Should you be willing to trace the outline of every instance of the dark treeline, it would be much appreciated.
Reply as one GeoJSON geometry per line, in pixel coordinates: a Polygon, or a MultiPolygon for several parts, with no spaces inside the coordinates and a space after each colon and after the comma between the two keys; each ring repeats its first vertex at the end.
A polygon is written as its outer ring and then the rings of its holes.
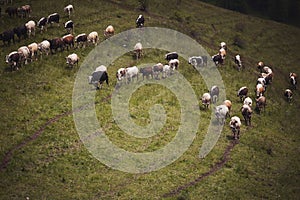
{"type": "Polygon", "coordinates": [[[300,27],[300,0],[200,0],[214,5],[243,13],[261,17],[277,21],[282,22],[300,27]]]}

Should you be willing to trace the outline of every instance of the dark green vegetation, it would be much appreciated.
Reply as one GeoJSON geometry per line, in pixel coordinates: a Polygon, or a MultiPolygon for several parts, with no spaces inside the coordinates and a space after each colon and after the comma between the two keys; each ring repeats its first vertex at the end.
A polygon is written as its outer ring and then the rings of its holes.
{"type": "MultiPolygon", "coordinates": [[[[201,161],[198,157],[199,149],[206,133],[211,110],[205,111],[201,110],[201,119],[196,138],[187,152],[174,163],[158,171],[145,174],[130,174],[110,169],[94,158],[86,149],[77,134],[71,113],[72,107],[72,89],[78,67],[71,69],[66,68],[65,57],[74,51],[80,56],[82,62],[93,47],[60,52],[27,65],[18,71],[11,72],[4,61],[5,55],[21,46],[35,41],[40,42],[44,38],[51,38],[65,34],[62,25],[51,27],[44,35],[37,33],[35,37],[7,47],[1,46],[0,56],[1,98],[0,111],[1,115],[0,156],[2,165],[7,152],[13,150],[8,165],[0,170],[0,199],[7,199],[77,199],[160,199],[167,193],[194,180],[212,168],[215,163],[219,162],[226,148],[230,143],[231,132],[228,126],[228,119],[218,143],[210,154],[201,161]],[[31,139],[43,127],[45,128],[38,137],[31,139]],[[51,118],[54,122],[44,126],[51,118]]],[[[283,96],[283,90],[289,86],[288,74],[292,71],[299,74],[300,30],[290,26],[228,11],[194,0],[179,0],[159,1],[154,0],[147,5],[146,26],[155,26],[175,29],[194,38],[211,54],[217,53],[219,42],[226,41],[229,49],[225,65],[219,69],[226,87],[226,95],[233,103],[232,113],[241,117],[240,110],[241,104],[236,96],[236,91],[243,86],[248,86],[252,97],[258,73],[255,64],[261,60],[274,69],[275,76],[273,83],[266,89],[267,109],[261,115],[253,114],[252,127],[245,127],[243,122],[241,139],[231,152],[229,161],[215,173],[169,199],[294,199],[299,198],[299,111],[300,107],[299,90],[295,91],[294,97],[291,103],[287,103],[283,96]],[[245,69],[240,73],[235,69],[231,58],[237,53],[241,54],[245,69]]],[[[147,124],[148,110],[154,103],[162,103],[168,113],[167,122],[162,131],[149,139],[136,139],[119,130],[111,117],[110,100],[103,100],[113,92],[115,83],[115,72],[119,67],[134,64],[164,62],[163,52],[150,49],[145,51],[145,57],[138,63],[129,55],[125,55],[113,63],[108,69],[111,85],[96,93],[96,109],[99,114],[99,118],[111,140],[122,148],[136,152],[153,151],[165,145],[175,135],[179,120],[178,104],[173,94],[157,86],[146,86],[137,91],[131,100],[130,112],[139,125],[147,124]],[[150,90],[153,96],[149,96],[150,90]]],[[[114,25],[116,33],[134,28],[137,15],[141,13],[138,2],[133,0],[119,1],[70,1],[75,7],[75,34],[97,30],[103,41],[102,32],[108,24],[114,25]]],[[[32,0],[33,16],[36,20],[53,12],[57,12],[64,16],[63,8],[69,1],[37,1],[32,0]]],[[[190,81],[198,97],[207,91],[205,84],[194,69],[181,58],[180,72],[190,81]]],[[[28,19],[12,19],[4,16],[0,19],[1,31],[23,24],[28,19]]],[[[23,5],[24,1],[14,1],[14,5],[23,5]]],[[[68,17],[63,17],[62,22],[68,21],[68,17]]]]}

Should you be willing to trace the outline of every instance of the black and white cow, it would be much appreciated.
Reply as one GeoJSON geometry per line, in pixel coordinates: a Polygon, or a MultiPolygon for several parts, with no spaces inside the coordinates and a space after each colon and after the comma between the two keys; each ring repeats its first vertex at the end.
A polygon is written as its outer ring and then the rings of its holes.
{"type": "Polygon", "coordinates": [[[0,40],[2,40],[4,45],[5,45],[7,41],[7,45],[11,45],[10,44],[12,40],[14,44],[15,40],[14,39],[14,31],[12,30],[7,30],[0,34],[0,40]]]}
{"type": "Polygon", "coordinates": [[[44,30],[44,28],[47,32],[47,18],[45,17],[44,17],[40,18],[40,19],[37,23],[37,27],[39,27],[42,33],[44,30]]]}
{"type": "Polygon", "coordinates": [[[64,12],[68,14],[69,18],[70,18],[71,14],[74,10],[73,5],[70,4],[65,7],[64,8],[64,12]]]}
{"type": "Polygon", "coordinates": [[[223,57],[219,54],[215,54],[217,55],[213,55],[212,58],[212,59],[216,66],[220,65],[218,64],[223,64],[224,62],[223,57]]]}
{"type": "Polygon", "coordinates": [[[53,23],[57,23],[59,27],[59,23],[60,17],[58,13],[52,13],[54,14],[50,14],[47,18],[47,24],[51,24],[52,26],[53,23]]]}
{"type": "Polygon", "coordinates": [[[25,25],[21,25],[23,26],[15,27],[13,30],[14,32],[17,36],[20,43],[20,41],[23,36],[23,39],[26,39],[28,37],[27,33],[27,29],[25,25]]]}
{"type": "Polygon", "coordinates": [[[284,96],[285,96],[288,102],[291,102],[293,94],[293,93],[290,89],[286,89],[284,92],[284,96]]]}
{"type": "Polygon", "coordinates": [[[239,72],[242,68],[242,64],[241,57],[238,53],[234,58],[234,61],[237,66],[239,72]]]}
{"type": "Polygon", "coordinates": [[[189,58],[188,63],[194,66],[196,69],[204,66],[207,66],[207,56],[193,56],[189,58]]]}
{"type": "Polygon", "coordinates": [[[176,52],[171,52],[166,54],[165,53],[165,58],[168,62],[169,61],[173,59],[178,59],[178,53],[176,52]]]}
{"type": "Polygon", "coordinates": [[[20,66],[21,58],[20,54],[16,51],[11,52],[10,54],[6,55],[6,63],[10,65],[8,66],[10,66],[12,71],[14,70],[18,70],[19,69],[18,67],[20,66]]]}
{"type": "Polygon", "coordinates": [[[297,74],[295,73],[291,73],[289,74],[290,82],[291,84],[294,89],[296,89],[297,81],[297,74]]]}
{"type": "Polygon", "coordinates": [[[72,20],[67,21],[64,25],[64,27],[68,33],[73,33],[74,31],[74,24],[72,20]]]}
{"type": "Polygon", "coordinates": [[[136,20],[136,27],[139,28],[143,27],[144,25],[145,20],[143,15],[139,15],[137,19],[136,20]]]}
{"type": "Polygon", "coordinates": [[[77,35],[75,38],[75,42],[77,45],[77,47],[81,46],[81,47],[85,48],[87,41],[87,34],[85,33],[84,33],[77,35]]]}
{"type": "Polygon", "coordinates": [[[100,65],[100,66],[96,68],[96,70],[91,74],[92,75],[88,77],[89,81],[89,84],[93,84],[96,88],[97,89],[103,88],[102,87],[103,83],[106,82],[108,86],[109,84],[109,79],[107,71],[107,69],[104,65],[100,65]]]}
{"type": "Polygon", "coordinates": [[[237,94],[238,98],[239,96],[242,103],[244,100],[247,96],[248,92],[248,88],[244,86],[245,87],[241,87],[238,91],[237,94]]]}

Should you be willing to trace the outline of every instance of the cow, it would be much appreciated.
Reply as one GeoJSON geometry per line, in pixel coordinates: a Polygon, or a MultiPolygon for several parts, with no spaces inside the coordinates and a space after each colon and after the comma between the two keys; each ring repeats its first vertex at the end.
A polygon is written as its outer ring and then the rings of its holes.
{"type": "Polygon", "coordinates": [[[211,102],[211,95],[209,93],[204,93],[202,96],[201,100],[202,102],[202,106],[203,104],[206,109],[207,109],[211,102]]]}
{"type": "Polygon", "coordinates": [[[234,57],[234,61],[237,66],[238,71],[240,71],[242,68],[242,63],[241,58],[239,54],[238,54],[234,57]]]}
{"type": "Polygon", "coordinates": [[[243,104],[246,105],[250,106],[251,107],[252,107],[252,103],[253,103],[252,99],[250,97],[246,97],[244,100],[243,104]]]}
{"type": "Polygon", "coordinates": [[[134,67],[121,68],[118,70],[116,75],[118,80],[120,81],[125,78],[126,83],[128,83],[134,80],[132,79],[135,77],[136,77],[138,81],[138,76],[139,72],[138,68],[136,66],[132,66],[134,67]]]}
{"type": "Polygon", "coordinates": [[[229,116],[229,110],[227,106],[225,105],[218,105],[220,106],[216,106],[215,109],[215,115],[217,119],[217,120],[220,124],[224,124],[226,117],[229,116]]]}
{"type": "Polygon", "coordinates": [[[6,7],[5,14],[6,12],[9,16],[10,17],[14,17],[15,16],[16,17],[18,13],[17,9],[18,11],[18,8],[14,7],[8,7],[7,9],[6,7]]]}
{"type": "Polygon", "coordinates": [[[212,103],[215,104],[216,103],[219,96],[219,90],[218,86],[215,85],[211,87],[210,94],[212,98],[212,103]]]}
{"type": "Polygon", "coordinates": [[[265,110],[266,102],[266,97],[262,96],[256,99],[256,110],[259,112],[257,113],[261,113],[262,110],[265,110]]]}
{"type": "Polygon", "coordinates": [[[291,102],[293,94],[293,93],[290,89],[286,89],[284,92],[284,96],[285,96],[288,102],[291,102]]]}
{"type": "Polygon", "coordinates": [[[148,80],[149,77],[150,75],[153,80],[153,70],[152,66],[149,66],[147,67],[140,68],[140,73],[142,73],[143,79],[143,81],[145,76],[146,76],[148,80]]]}
{"type": "Polygon", "coordinates": [[[227,50],[227,46],[225,42],[221,42],[220,45],[220,47],[218,48],[222,49],[222,48],[226,50],[227,50]]]}
{"type": "Polygon", "coordinates": [[[8,66],[10,66],[12,71],[14,70],[18,70],[20,65],[21,58],[20,54],[16,51],[11,52],[10,54],[6,55],[6,63],[10,65],[8,66]]]}
{"type": "Polygon", "coordinates": [[[224,60],[220,54],[216,54],[212,56],[212,59],[216,66],[220,65],[219,64],[223,65],[224,61],[224,60]]]}
{"type": "Polygon", "coordinates": [[[35,33],[35,29],[36,23],[32,20],[29,21],[25,24],[29,38],[32,34],[34,37],[35,33]]]}
{"type": "Polygon", "coordinates": [[[19,43],[22,37],[24,38],[22,39],[26,39],[28,37],[27,33],[27,29],[25,25],[21,25],[23,26],[15,27],[13,30],[16,35],[17,35],[18,39],[19,43]]]}
{"type": "Polygon", "coordinates": [[[261,61],[259,61],[257,65],[257,67],[260,71],[261,74],[264,66],[265,66],[263,62],[261,61]]]}
{"type": "Polygon", "coordinates": [[[261,96],[263,96],[263,95],[265,91],[265,89],[263,85],[259,83],[259,84],[256,85],[256,96],[257,98],[261,96]]]}
{"type": "Polygon", "coordinates": [[[241,125],[241,121],[239,117],[235,116],[234,115],[231,119],[229,124],[233,134],[233,139],[236,140],[240,138],[240,128],[242,124],[241,125]]]}
{"type": "Polygon", "coordinates": [[[77,35],[75,38],[75,44],[76,42],[78,49],[81,45],[81,47],[85,48],[87,41],[87,34],[85,33],[84,33],[77,35]]]}
{"type": "Polygon", "coordinates": [[[40,18],[40,19],[37,23],[37,27],[39,27],[41,32],[41,34],[44,30],[47,31],[47,18],[45,17],[44,17],[40,18]]]}
{"type": "Polygon", "coordinates": [[[89,81],[89,84],[93,84],[96,88],[97,90],[102,88],[102,86],[104,82],[105,81],[108,86],[109,84],[109,79],[107,71],[107,69],[104,65],[100,65],[100,66],[96,68],[96,70],[91,74],[92,75],[88,77],[89,81]]]}
{"type": "Polygon", "coordinates": [[[155,79],[159,79],[158,75],[160,74],[158,73],[163,73],[163,71],[164,65],[162,63],[158,63],[153,66],[153,71],[155,78],[155,79]]]}
{"type": "Polygon", "coordinates": [[[96,46],[98,44],[99,38],[98,33],[95,31],[93,31],[89,33],[87,37],[87,42],[94,44],[96,46]]]}
{"type": "Polygon", "coordinates": [[[272,74],[273,72],[271,68],[267,66],[265,66],[262,68],[262,72],[263,72],[267,74],[272,74]]]}
{"type": "Polygon", "coordinates": [[[238,90],[237,94],[238,98],[239,96],[242,103],[245,97],[246,99],[248,92],[248,88],[244,86],[245,87],[242,87],[238,90]]]}
{"type": "Polygon", "coordinates": [[[265,78],[261,77],[260,76],[257,80],[256,84],[260,84],[264,86],[264,87],[266,91],[266,86],[267,86],[265,78]]]}
{"type": "Polygon", "coordinates": [[[178,53],[176,52],[172,52],[165,54],[165,60],[169,61],[173,59],[178,59],[178,53]]]}
{"type": "Polygon", "coordinates": [[[107,26],[107,27],[104,31],[104,35],[105,37],[109,37],[113,35],[114,35],[115,29],[114,31],[114,27],[111,25],[107,26]]]}
{"type": "Polygon", "coordinates": [[[252,110],[250,106],[246,104],[244,104],[241,109],[242,114],[244,118],[246,126],[249,126],[247,125],[251,126],[251,120],[252,110]]]}
{"type": "Polygon", "coordinates": [[[171,69],[170,65],[164,65],[163,67],[162,74],[162,78],[166,78],[170,76],[173,70],[171,69]]]}
{"type": "Polygon", "coordinates": [[[219,56],[220,54],[223,60],[224,60],[226,56],[226,50],[223,48],[222,47],[219,51],[219,56]]]}
{"type": "Polygon", "coordinates": [[[65,22],[64,27],[66,29],[67,33],[73,33],[74,31],[74,24],[72,20],[68,20],[70,21],[65,22]]]}
{"type": "Polygon", "coordinates": [[[65,44],[62,38],[57,37],[55,38],[54,38],[50,40],[48,40],[50,44],[50,52],[53,53],[57,51],[59,48],[61,52],[62,50],[63,52],[65,45],[65,44]]]}
{"type": "Polygon", "coordinates": [[[64,12],[67,13],[69,18],[70,18],[71,14],[74,10],[73,5],[70,4],[64,7],[64,12]]]}
{"type": "Polygon", "coordinates": [[[31,53],[30,52],[29,48],[27,46],[23,46],[19,48],[18,49],[17,51],[20,55],[21,64],[22,62],[26,65],[27,65],[30,58],[31,53]]]}
{"type": "Polygon", "coordinates": [[[32,12],[31,6],[29,5],[25,5],[23,6],[22,6],[18,8],[17,7],[17,12],[19,16],[23,18],[28,17],[30,17],[30,13],[32,12]]]}
{"type": "Polygon", "coordinates": [[[140,14],[136,20],[136,28],[142,28],[144,25],[145,20],[143,15],[140,14]]]}
{"type": "Polygon", "coordinates": [[[295,73],[290,73],[289,75],[291,86],[292,84],[293,89],[296,89],[297,81],[297,74],[295,73]]]}
{"type": "Polygon", "coordinates": [[[35,59],[37,60],[38,48],[38,44],[34,42],[35,43],[32,43],[27,46],[30,52],[30,56],[32,62],[34,58],[35,59]]]}
{"type": "Polygon", "coordinates": [[[177,59],[172,59],[169,61],[169,65],[171,69],[172,70],[178,70],[179,66],[179,60],[177,59]]]}
{"type": "Polygon", "coordinates": [[[71,34],[66,34],[68,35],[64,35],[62,38],[63,41],[65,46],[67,49],[68,50],[72,47],[74,47],[74,36],[71,34]]]}
{"type": "Polygon", "coordinates": [[[118,81],[121,81],[125,79],[126,71],[126,69],[124,68],[119,68],[116,73],[116,77],[118,81]]]}
{"type": "Polygon", "coordinates": [[[135,44],[134,49],[135,55],[137,60],[142,57],[143,53],[143,48],[141,43],[139,42],[135,44]]]}
{"type": "Polygon", "coordinates": [[[45,53],[48,57],[48,55],[50,51],[50,42],[47,40],[45,40],[41,42],[38,44],[38,50],[39,50],[41,54],[41,58],[43,53],[45,53]]]}
{"type": "Polygon", "coordinates": [[[4,45],[6,45],[7,42],[7,45],[11,45],[10,44],[12,40],[14,44],[15,43],[14,32],[13,30],[7,30],[0,34],[0,40],[2,40],[4,45]]]}
{"type": "Polygon", "coordinates": [[[50,14],[47,18],[47,24],[50,24],[52,26],[53,23],[57,23],[59,27],[59,25],[60,15],[57,13],[52,13],[54,14],[50,14]]]}
{"type": "Polygon", "coordinates": [[[66,57],[66,64],[68,64],[68,67],[73,68],[76,63],[78,67],[79,58],[77,54],[75,53],[73,53],[69,55],[66,57]]]}
{"type": "Polygon", "coordinates": [[[193,67],[197,69],[198,68],[205,66],[207,66],[207,56],[191,56],[193,57],[189,57],[188,62],[189,64],[193,65],[193,67]]]}
{"type": "Polygon", "coordinates": [[[269,84],[272,82],[273,78],[273,72],[268,74],[263,72],[263,73],[260,74],[260,78],[264,78],[267,86],[269,84]]]}
{"type": "Polygon", "coordinates": [[[228,114],[230,117],[230,113],[232,106],[232,102],[229,100],[224,100],[223,105],[225,105],[228,109],[228,114]]]}

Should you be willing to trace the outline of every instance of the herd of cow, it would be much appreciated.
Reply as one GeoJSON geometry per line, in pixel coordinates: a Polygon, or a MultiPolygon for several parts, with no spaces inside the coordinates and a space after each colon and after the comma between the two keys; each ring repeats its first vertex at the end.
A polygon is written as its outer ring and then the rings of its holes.
{"type": "MultiPolygon", "coordinates": [[[[59,48],[62,52],[65,48],[69,49],[75,47],[75,43],[78,48],[83,47],[87,44],[92,44],[97,45],[99,40],[99,34],[95,31],[88,34],[83,33],[73,37],[74,24],[71,19],[65,23],[65,29],[69,33],[62,37],[57,37],[49,40],[45,40],[39,43],[34,43],[21,47],[16,51],[12,52],[6,56],[6,61],[10,66],[12,70],[16,70],[22,65],[37,59],[38,52],[42,55],[56,52],[59,48]]],[[[153,66],[146,67],[138,69],[136,66],[117,69],[116,76],[118,83],[129,83],[141,73],[143,77],[159,78],[158,75],[162,74],[161,78],[166,78],[171,75],[179,66],[178,54],[175,51],[164,55],[169,64],[158,63],[153,66]]],[[[261,72],[257,80],[255,92],[256,108],[259,113],[266,107],[266,98],[264,95],[268,85],[272,82],[274,75],[272,69],[262,62],[258,62],[257,69],[261,72]]],[[[4,32],[0,34],[0,39],[5,44],[9,45],[13,41],[16,34],[19,39],[34,36],[36,23],[31,19],[26,24],[4,32]]],[[[244,118],[245,124],[251,126],[252,104],[252,100],[248,95],[248,89],[245,85],[238,90],[237,95],[243,104],[241,107],[241,112],[244,118]]],[[[107,68],[101,64],[89,77],[89,83],[94,85],[99,90],[104,82],[108,83],[108,77],[107,68]]],[[[222,105],[215,106],[215,116],[221,124],[224,124],[226,117],[230,115],[232,104],[231,100],[225,100],[222,105]]],[[[219,94],[219,88],[215,84],[208,93],[204,93],[201,99],[204,106],[208,108],[211,103],[216,104],[219,94]]],[[[51,25],[55,23],[59,24],[59,13],[53,13],[47,17],[43,17],[37,22],[37,26],[41,31],[47,31],[47,25],[51,25]]],[[[226,57],[227,46],[225,42],[221,42],[218,53],[211,58],[216,65],[223,65],[226,57]]],[[[22,17],[30,16],[31,10],[29,4],[18,8],[13,9],[10,7],[6,9],[7,14],[12,17],[21,13],[22,17]]],[[[232,116],[230,122],[230,127],[232,131],[234,139],[238,139],[240,135],[241,119],[237,116],[232,116]]],[[[204,56],[194,56],[189,58],[188,62],[195,67],[203,66],[207,66],[208,57],[204,56]]],[[[290,80],[292,89],[286,89],[284,95],[290,102],[293,94],[292,90],[296,89],[297,77],[296,73],[290,73],[290,80]]],[[[67,64],[71,67],[78,63],[79,58],[75,52],[66,57],[67,64]]],[[[137,43],[133,48],[137,59],[141,58],[143,54],[141,43],[137,43]]],[[[140,14],[136,20],[136,27],[140,28],[144,26],[145,18],[140,14]]],[[[114,28],[110,24],[104,31],[104,36],[109,37],[114,34],[114,28]]],[[[234,61],[239,71],[242,69],[241,55],[235,55],[234,61]]],[[[69,18],[74,10],[73,5],[64,6],[64,12],[68,14],[69,18]]]]}

